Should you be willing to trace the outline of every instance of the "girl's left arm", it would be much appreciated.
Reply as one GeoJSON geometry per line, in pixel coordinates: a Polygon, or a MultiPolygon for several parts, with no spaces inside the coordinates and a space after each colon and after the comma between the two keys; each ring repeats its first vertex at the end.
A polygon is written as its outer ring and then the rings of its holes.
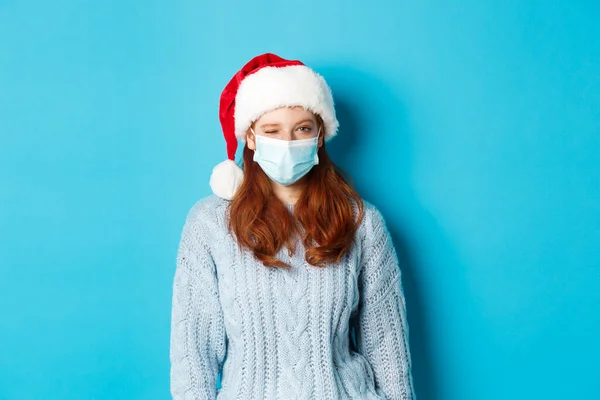
{"type": "Polygon", "coordinates": [[[373,370],[376,390],[387,399],[416,400],[412,377],[412,365],[409,347],[409,330],[406,314],[406,308],[398,259],[389,231],[381,214],[374,206],[370,206],[365,214],[366,223],[363,241],[361,268],[359,279],[360,300],[354,326],[358,352],[368,360],[373,370]]]}

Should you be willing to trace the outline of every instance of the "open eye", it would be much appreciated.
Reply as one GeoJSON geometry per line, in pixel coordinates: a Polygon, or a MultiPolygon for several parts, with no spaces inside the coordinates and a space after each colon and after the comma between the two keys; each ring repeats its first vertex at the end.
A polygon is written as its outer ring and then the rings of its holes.
{"type": "Polygon", "coordinates": [[[308,126],[303,126],[299,127],[300,130],[304,132],[310,132],[312,131],[312,127],[308,126]]]}

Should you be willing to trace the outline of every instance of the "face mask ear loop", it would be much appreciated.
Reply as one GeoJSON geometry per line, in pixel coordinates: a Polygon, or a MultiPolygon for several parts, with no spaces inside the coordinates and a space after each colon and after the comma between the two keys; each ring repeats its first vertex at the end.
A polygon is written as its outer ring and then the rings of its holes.
{"type": "Polygon", "coordinates": [[[314,157],[314,165],[318,165],[319,163],[318,151],[319,149],[318,145],[319,141],[320,135],[323,125],[322,124],[319,128],[319,130],[318,134],[316,138],[316,149],[314,157]]]}
{"type": "MultiPolygon", "coordinates": [[[[252,127],[251,125],[249,128],[252,133],[254,139],[255,145],[256,147],[257,136],[252,127]]],[[[253,151],[256,152],[256,149],[253,151]]]]}
{"type": "Polygon", "coordinates": [[[249,128],[252,133],[253,137],[254,137],[255,149],[253,151],[253,161],[256,161],[257,156],[256,137],[257,137],[251,125],[249,128]]]}

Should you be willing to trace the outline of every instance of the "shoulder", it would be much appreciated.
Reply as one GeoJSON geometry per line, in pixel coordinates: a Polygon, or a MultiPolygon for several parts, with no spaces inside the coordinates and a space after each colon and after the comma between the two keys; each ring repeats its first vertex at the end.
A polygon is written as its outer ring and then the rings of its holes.
{"type": "Polygon", "coordinates": [[[364,211],[363,218],[361,222],[360,227],[364,229],[372,227],[378,224],[385,224],[384,218],[381,212],[378,207],[377,207],[372,203],[368,201],[363,199],[364,211]]]}
{"type": "Polygon", "coordinates": [[[358,228],[357,233],[362,240],[385,234],[387,232],[387,228],[385,220],[379,208],[369,201],[363,199],[364,209],[363,218],[358,228]]]}
{"type": "Polygon", "coordinates": [[[224,219],[224,216],[228,208],[229,201],[221,198],[213,194],[195,201],[195,202],[188,211],[186,217],[186,222],[199,222],[209,224],[213,224],[218,223],[224,219]]]}

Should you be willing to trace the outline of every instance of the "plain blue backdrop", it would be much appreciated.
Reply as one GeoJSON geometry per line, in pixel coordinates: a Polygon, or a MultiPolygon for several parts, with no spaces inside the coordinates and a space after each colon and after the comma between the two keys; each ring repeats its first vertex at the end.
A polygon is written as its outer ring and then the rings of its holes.
{"type": "Polygon", "coordinates": [[[32,1],[0,0],[0,359],[0,399],[168,399],[170,311],[176,249],[186,213],[196,200],[210,194],[209,179],[212,167],[227,157],[218,118],[218,96],[228,80],[250,58],[265,51],[301,60],[325,76],[333,90],[341,124],[339,136],[328,146],[335,161],[351,174],[360,193],[383,211],[400,255],[407,304],[416,391],[419,399],[600,399],[600,311],[600,7],[597,1],[373,1],[227,2],[191,0],[32,1]]]}

